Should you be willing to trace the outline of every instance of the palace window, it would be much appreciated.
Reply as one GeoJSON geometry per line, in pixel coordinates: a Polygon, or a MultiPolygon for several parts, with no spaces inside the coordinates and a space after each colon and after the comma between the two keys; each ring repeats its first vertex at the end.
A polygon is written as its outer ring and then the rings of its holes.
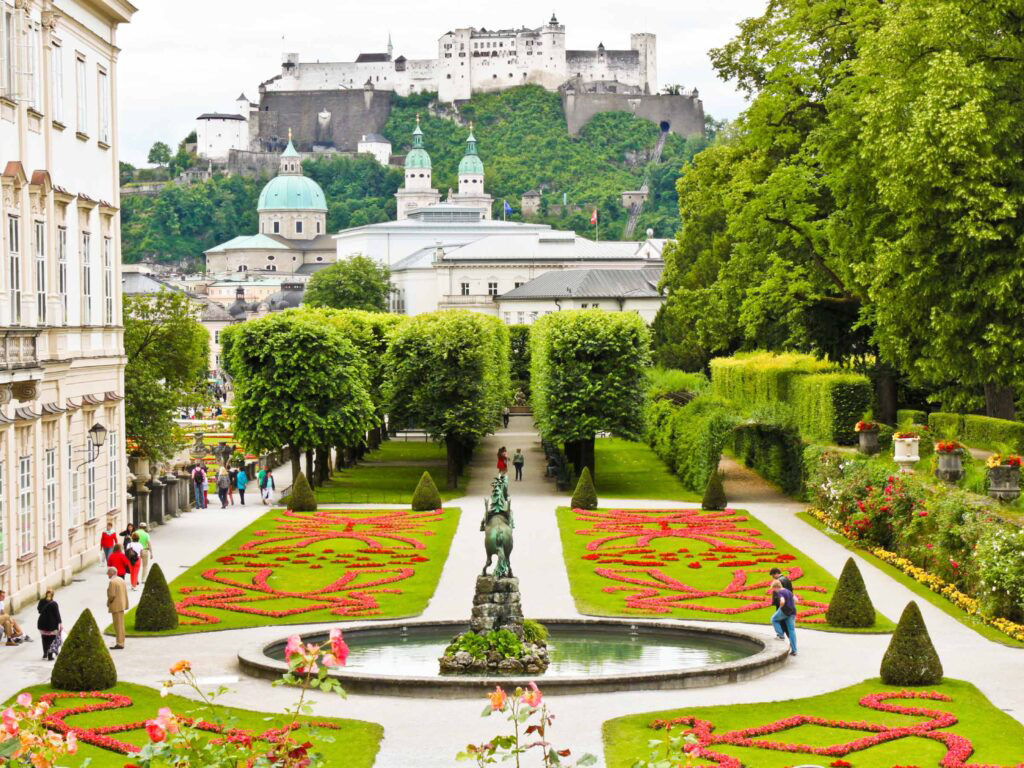
{"type": "Polygon", "coordinates": [[[104,237],[103,242],[103,254],[104,294],[104,323],[107,325],[114,325],[115,290],[114,279],[113,257],[112,253],[113,249],[113,239],[110,237],[104,237]]]}
{"type": "Polygon", "coordinates": [[[498,295],[498,282],[488,282],[488,295],[493,297],[498,295]]]}
{"type": "Polygon", "coordinates": [[[52,119],[58,122],[63,122],[63,101],[64,97],[63,86],[63,49],[58,41],[53,41],[51,53],[51,72],[52,76],[51,91],[51,113],[52,119]]]}
{"type": "Polygon", "coordinates": [[[521,312],[517,312],[517,323],[521,325],[522,324],[524,324],[525,320],[525,312],[519,311],[521,312]]]}
{"type": "MultiPolygon", "coordinates": [[[[89,521],[96,519],[96,470],[95,461],[87,463],[86,478],[86,520],[89,521]]],[[[92,438],[88,436],[86,445],[87,451],[86,455],[90,457],[94,455],[94,444],[92,438]]]]}
{"type": "Polygon", "coordinates": [[[108,448],[108,508],[111,512],[120,509],[119,497],[119,453],[118,434],[114,431],[110,431],[107,436],[108,448]]]}
{"type": "Polygon", "coordinates": [[[110,130],[110,98],[109,75],[103,68],[98,68],[98,88],[97,92],[98,108],[98,140],[103,143],[109,145],[111,141],[110,130]]]}
{"type": "Polygon", "coordinates": [[[40,64],[42,48],[40,29],[37,25],[31,24],[28,31],[27,38],[28,49],[26,53],[25,70],[27,89],[27,99],[29,108],[37,111],[41,110],[41,88],[42,74],[40,64]]]}
{"type": "Polygon", "coordinates": [[[21,266],[20,243],[20,219],[16,216],[8,215],[8,240],[10,279],[11,324],[20,324],[21,320],[21,266]]]}
{"type": "Polygon", "coordinates": [[[91,263],[91,234],[88,232],[82,232],[81,254],[82,264],[82,313],[81,322],[83,326],[90,324],[92,316],[91,311],[92,306],[91,263]]]}
{"type": "Polygon", "coordinates": [[[32,520],[33,514],[31,488],[32,457],[28,455],[19,457],[18,490],[18,546],[19,556],[23,556],[31,553],[33,549],[33,541],[32,520]]]}
{"type": "Polygon", "coordinates": [[[34,227],[35,273],[37,304],[37,322],[45,325],[47,318],[46,296],[47,286],[45,240],[45,233],[46,229],[45,222],[35,220],[34,227]]]}
{"type": "Polygon", "coordinates": [[[2,85],[3,95],[11,99],[16,98],[16,77],[17,33],[15,27],[16,16],[13,10],[4,6],[3,20],[2,61],[2,85]]]}
{"type": "Polygon", "coordinates": [[[68,320],[68,272],[67,249],[67,227],[63,226],[57,228],[58,285],[63,311],[63,324],[67,326],[68,320]]]}
{"type": "Polygon", "coordinates": [[[47,448],[44,455],[44,489],[45,495],[44,528],[45,542],[49,544],[58,540],[57,510],[56,457],[56,448],[47,448]]]}
{"type": "Polygon", "coordinates": [[[84,54],[78,54],[76,58],[76,78],[77,100],[77,123],[76,128],[78,132],[85,134],[88,128],[88,87],[86,66],[86,62],[84,54]]]}
{"type": "Polygon", "coordinates": [[[461,291],[461,295],[466,296],[470,295],[470,285],[467,281],[460,284],[461,291]]]}

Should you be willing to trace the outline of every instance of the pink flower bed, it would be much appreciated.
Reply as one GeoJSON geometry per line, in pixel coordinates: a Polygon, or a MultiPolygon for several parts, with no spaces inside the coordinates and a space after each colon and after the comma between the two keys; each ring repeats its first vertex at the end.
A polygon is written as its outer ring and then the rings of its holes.
{"type": "Polygon", "coordinates": [[[799,583],[805,573],[792,554],[779,552],[757,529],[743,526],[750,519],[736,511],[672,510],[573,510],[577,521],[591,526],[574,532],[589,539],[583,559],[593,562],[595,574],[615,584],[603,587],[605,593],[621,593],[626,610],[664,615],[678,611],[699,614],[735,615],[762,610],[771,606],[769,570],[777,565],[790,579],[799,598],[797,620],[807,624],[822,624],[829,604],[810,597],[828,592],[824,587],[799,583]],[[700,581],[701,587],[687,582],[679,557],[700,581]],[[721,582],[708,587],[707,580],[723,575],[721,582]],[[680,547],[684,539],[694,543],[687,547],[680,547]],[[728,576],[717,569],[732,569],[728,576]],[[736,603],[722,605],[722,599],[736,603]]]}

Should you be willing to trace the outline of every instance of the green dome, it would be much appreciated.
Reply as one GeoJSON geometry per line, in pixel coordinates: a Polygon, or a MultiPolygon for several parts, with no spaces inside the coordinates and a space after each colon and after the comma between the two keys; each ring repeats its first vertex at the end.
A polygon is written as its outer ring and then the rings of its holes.
{"type": "Polygon", "coordinates": [[[304,210],[327,211],[325,196],[320,186],[312,179],[299,175],[280,175],[269,181],[262,190],[258,203],[258,211],[275,210],[304,210]]]}
{"type": "Polygon", "coordinates": [[[413,148],[408,153],[405,160],[405,169],[431,169],[432,166],[430,157],[426,150],[422,148],[413,148]]]}
{"type": "Polygon", "coordinates": [[[460,162],[458,170],[459,175],[467,175],[471,174],[484,175],[484,167],[478,155],[465,155],[460,162]]]}

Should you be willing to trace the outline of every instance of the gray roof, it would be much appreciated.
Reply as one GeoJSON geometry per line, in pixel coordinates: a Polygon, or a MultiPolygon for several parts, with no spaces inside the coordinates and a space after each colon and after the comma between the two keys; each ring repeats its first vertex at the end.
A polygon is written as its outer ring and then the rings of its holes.
{"type": "Polygon", "coordinates": [[[320,262],[318,263],[307,263],[300,266],[295,270],[295,274],[304,275],[311,275],[333,264],[335,262],[320,262]]]}
{"type": "Polygon", "coordinates": [[[202,120],[235,120],[244,121],[247,119],[240,114],[224,113],[205,113],[200,115],[197,119],[202,120]]]}
{"type": "Polygon", "coordinates": [[[378,133],[368,133],[363,135],[360,140],[360,143],[385,143],[390,145],[390,140],[378,133]]]}
{"type": "Polygon", "coordinates": [[[184,292],[182,289],[157,277],[139,272],[123,272],[122,277],[122,295],[156,294],[163,290],[174,292],[184,292]]]}
{"type": "Polygon", "coordinates": [[[392,59],[388,53],[360,53],[356,59],[356,63],[388,62],[392,59]]]}
{"type": "Polygon", "coordinates": [[[230,322],[234,321],[235,317],[219,304],[211,301],[206,301],[200,316],[200,320],[204,322],[230,322]]]}
{"type": "Polygon", "coordinates": [[[580,269],[552,270],[500,296],[501,300],[543,299],[572,297],[585,298],[658,298],[662,296],[658,288],[662,267],[634,269],[580,269]]]}

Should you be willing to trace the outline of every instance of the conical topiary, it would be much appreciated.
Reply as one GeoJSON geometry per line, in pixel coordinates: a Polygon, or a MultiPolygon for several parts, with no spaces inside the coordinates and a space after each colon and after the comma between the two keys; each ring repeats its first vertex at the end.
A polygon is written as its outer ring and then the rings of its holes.
{"type": "Polygon", "coordinates": [[[721,476],[717,470],[710,475],[702,501],[702,509],[707,510],[722,510],[726,509],[727,501],[721,476]]]}
{"type": "Polygon", "coordinates": [[[411,508],[415,511],[427,511],[439,509],[442,505],[442,500],[436,486],[429,472],[424,471],[414,491],[412,499],[411,508]]]}
{"type": "Polygon", "coordinates": [[[851,628],[864,628],[873,627],[875,620],[875,611],[858,567],[852,557],[846,561],[834,593],[826,613],[827,622],[834,627],[851,628]]]}
{"type": "Polygon", "coordinates": [[[315,511],[317,508],[317,501],[305,475],[300,472],[295,478],[289,499],[288,509],[295,511],[315,511]]]}
{"type": "Polygon", "coordinates": [[[942,682],[943,672],[941,662],[931,640],[916,602],[911,601],[904,610],[881,664],[881,677],[883,682],[889,685],[908,686],[933,685],[942,682]]]}
{"type": "Polygon", "coordinates": [[[575,490],[571,499],[571,506],[575,509],[585,509],[589,510],[598,508],[598,501],[595,489],[590,472],[588,467],[584,467],[575,490]]]}
{"type": "Polygon", "coordinates": [[[103,690],[113,687],[117,682],[117,671],[99,629],[89,609],[85,609],[76,622],[59,652],[51,674],[51,685],[56,689],[77,692],[103,690]]]}
{"type": "Polygon", "coordinates": [[[138,631],[163,631],[178,628],[179,619],[172,596],[165,578],[159,565],[153,564],[147,576],[141,598],[136,610],[134,621],[134,629],[138,631]]]}

